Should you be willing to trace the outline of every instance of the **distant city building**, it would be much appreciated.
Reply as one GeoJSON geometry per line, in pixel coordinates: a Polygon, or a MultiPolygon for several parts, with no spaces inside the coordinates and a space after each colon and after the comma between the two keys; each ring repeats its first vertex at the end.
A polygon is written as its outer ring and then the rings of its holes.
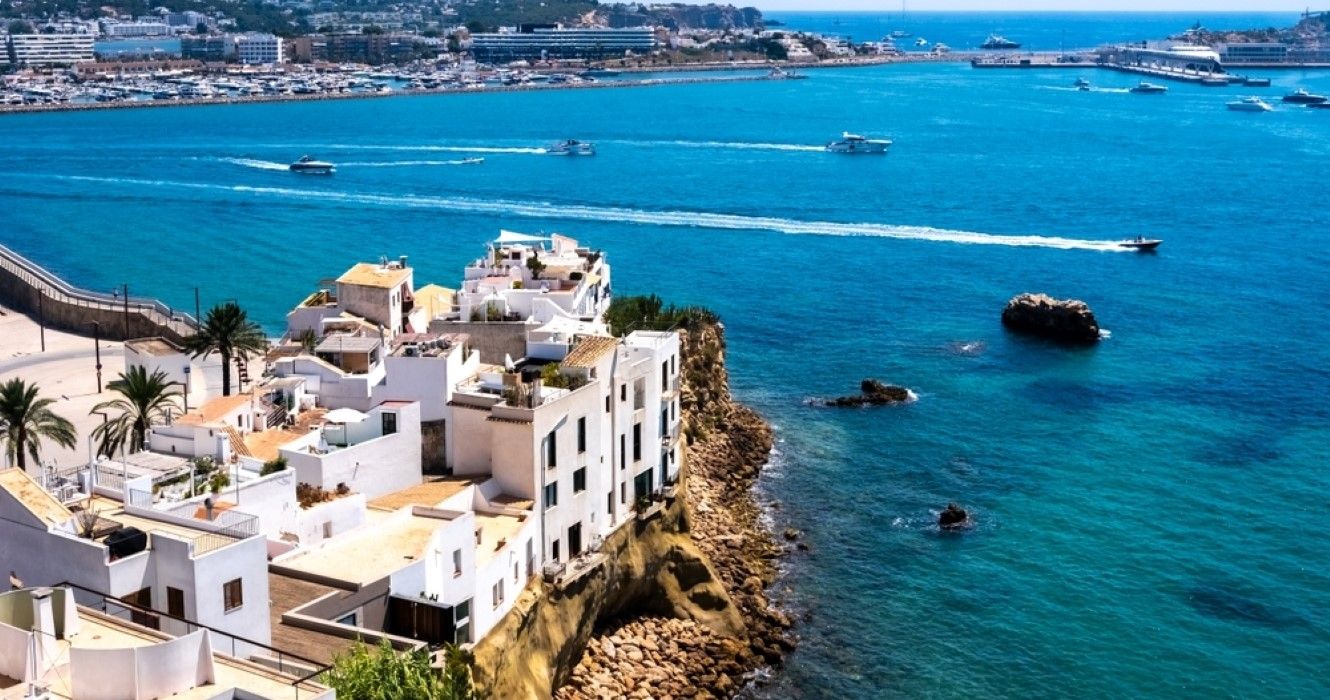
{"type": "Polygon", "coordinates": [[[171,27],[164,22],[156,21],[136,21],[119,23],[105,22],[101,25],[104,36],[112,39],[163,36],[171,35],[171,27]]]}
{"type": "Polygon", "coordinates": [[[624,55],[629,52],[646,53],[655,49],[657,44],[654,30],[650,28],[624,28],[620,29],[539,27],[528,31],[504,30],[494,33],[477,33],[472,35],[471,50],[478,60],[492,62],[557,58],[567,59],[572,58],[597,59],[624,55]]]}
{"type": "Polygon", "coordinates": [[[311,37],[311,55],[313,60],[323,60],[335,62],[354,62],[374,65],[405,62],[417,57],[418,53],[416,38],[406,35],[384,34],[351,34],[330,34],[322,37],[318,36],[311,37]]]}
{"type": "Polygon", "coordinates": [[[205,14],[194,11],[185,11],[183,12],[170,12],[165,14],[164,18],[166,22],[170,27],[175,28],[181,27],[191,29],[195,28],[200,24],[209,24],[209,18],[205,14]]]}
{"type": "Polygon", "coordinates": [[[181,38],[181,53],[183,59],[192,59],[207,62],[220,62],[225,61],[234,56],[235,44],[227,37],[218,35],[197,37],[185,36],[181,38]]]}
{"type": "Polygon", "coordinates": [[[253,33],[234,36],[235,55],[238,61],[243,64],[254,65],[283,63],[284,59],[282,45],[284,40],[271,34],[262,34],[253,33]]]}
{"type": "Polygon", "coordinates": [[[24,35],[8,35],[5,40],[5,51],[0,56],[4,56],[9,62],[15,65],[36,67],[43,66],[61,66],[94,60],[94,36],[87,34],[28,34],[24,35]]]}
{"type": "Polygon", "coordinates": [[[1220,47],[1220,53],[1223,63],[1228,64],[1257,63],[1283,63],[1288,59],[1289,49],[1288,45],[1276,42],[1262,42],[1258,43],[1232,43],[1220,47]]]}

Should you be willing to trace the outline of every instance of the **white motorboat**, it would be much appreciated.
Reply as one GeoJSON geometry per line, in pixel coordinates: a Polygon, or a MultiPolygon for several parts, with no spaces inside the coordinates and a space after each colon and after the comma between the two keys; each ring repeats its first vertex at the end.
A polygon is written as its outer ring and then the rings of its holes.
{"type": "Polygon", "coordinates": [[[1254,95],[1240,100],[1228,102],[1227,105],[1228,109],[1233,111],[1256,112],[1264,112],[1273,111],[1273,107],[1254,95]]]}
{"type": "Polygon", "coordinates": [[[596,152],[594,144],[575,140],[565,140],[556,143],[547,148],[546,152],[551,155],[594,156],[596,152]]]}
{"type": "Polygon", "coordinates": [[[826,150],[833,153],[852,154],[884,154],[892,143],[890,140],[872,140],[860,135],[844,132],[841,139],[827,144],[826,150]]]}
{"type": "Polygon", "coordinates": [[[1168,92],[1168,87],[1143,81],[1136,86],[1130,89],[1130,92],[1140,94],[1160,94],[1168,92]]]}
{"type": "Polygon", "coordinates": [[[315,159],[307,155],[302,157],[288,167],[291,171],[304,174],[310,174],[329,175],[335,173],[335,165],[329,162],[321,161],[315,159]]]}

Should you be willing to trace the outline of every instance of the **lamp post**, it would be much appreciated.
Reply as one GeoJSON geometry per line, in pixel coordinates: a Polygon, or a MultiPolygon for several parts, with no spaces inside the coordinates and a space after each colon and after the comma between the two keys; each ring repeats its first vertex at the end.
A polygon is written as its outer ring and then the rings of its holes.
{"type": "Polygon", "coordinates": [[[189,402],[191,364],[186,364],[183,371],[185,376],[183,397],[184,403],[184,413],[189,414],[189,402]]]}
{"type": "Polygon", "coordinates": [[[102,365],[100,359],[100,323],[97,321],[89,321],[93,328],[95,357],[95,365],[97,384],[97,394],[102,393],[103,386],[102,381],[102,365]]]}

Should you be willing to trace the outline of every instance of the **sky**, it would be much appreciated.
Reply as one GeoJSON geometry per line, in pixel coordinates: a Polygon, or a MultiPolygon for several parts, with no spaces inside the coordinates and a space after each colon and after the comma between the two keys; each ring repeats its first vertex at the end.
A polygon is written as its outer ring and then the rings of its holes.
{"type": "MultiPolygon", "coordinates": [[[[912,0],[907,3],[909,10],[922,12],[960,10],[983,11],[1019,11],[1040,10],[1063,11],[1199,11],[1212,12],[1245,11],[1267,12],[1303,11],[1310,0],[912,0]]],[[[738,5],[752,4],[765,11],[793,10],[814,11],[864,11],[899,12],[902,6],[898,0],[748,0],[741,2],[735,0],[738,5]]],[[[1329,3],[1322,0],[1310,3],[1314,9],[1324,9],[1329,3]]]]}

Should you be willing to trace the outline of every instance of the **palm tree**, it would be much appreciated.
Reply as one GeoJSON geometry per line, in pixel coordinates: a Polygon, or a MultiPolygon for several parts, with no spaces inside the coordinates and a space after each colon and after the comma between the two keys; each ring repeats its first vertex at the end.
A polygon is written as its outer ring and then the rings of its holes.
{"type": "Polygon", "coordinates": [[[49,407],[56,400],[49,398],[39,398],[37,385],[29,385],[21,379],[15,378],[0,384],[0,438],[5,443],[7,455],[19,469],[26,468],[27,457],[31,457],[33,462],[40,462],[40,442],[44,438],[68,449],[76,446],[77,433],[71,422],[51,411],[49,407]]]}
{"type": "Polygon", "coordinates": [[[251,356],[266,350],[267,342],[259,325],[249,320],[245,311],[235,301],[212,307],[207,313],[203,323],[196,334],[187,339],[186,346],[197,357],[206,357],[216,351],[222,360],[223,396],[231,395],[231,362],[233,358],[247,359],[251,356]]]}
{"type": "Polygon", "coordinates": [[[92,432],[92,437],[98,441],[100,454],[110,455],[123,448],[128,452],[137,452],[143,449],[150,426],[166,417],[167,409],[175,407],[175,398],[180,396],[180,392],[161,370],[155,370],[150,376],[144,367],[136,366],[120,374],[118,379],[108,383],[109,390],[121,394],[120,398],[102,402],[93,407],[91,414],[112,410],[119,412],[119,416],[96,427],[92,432]]]}

